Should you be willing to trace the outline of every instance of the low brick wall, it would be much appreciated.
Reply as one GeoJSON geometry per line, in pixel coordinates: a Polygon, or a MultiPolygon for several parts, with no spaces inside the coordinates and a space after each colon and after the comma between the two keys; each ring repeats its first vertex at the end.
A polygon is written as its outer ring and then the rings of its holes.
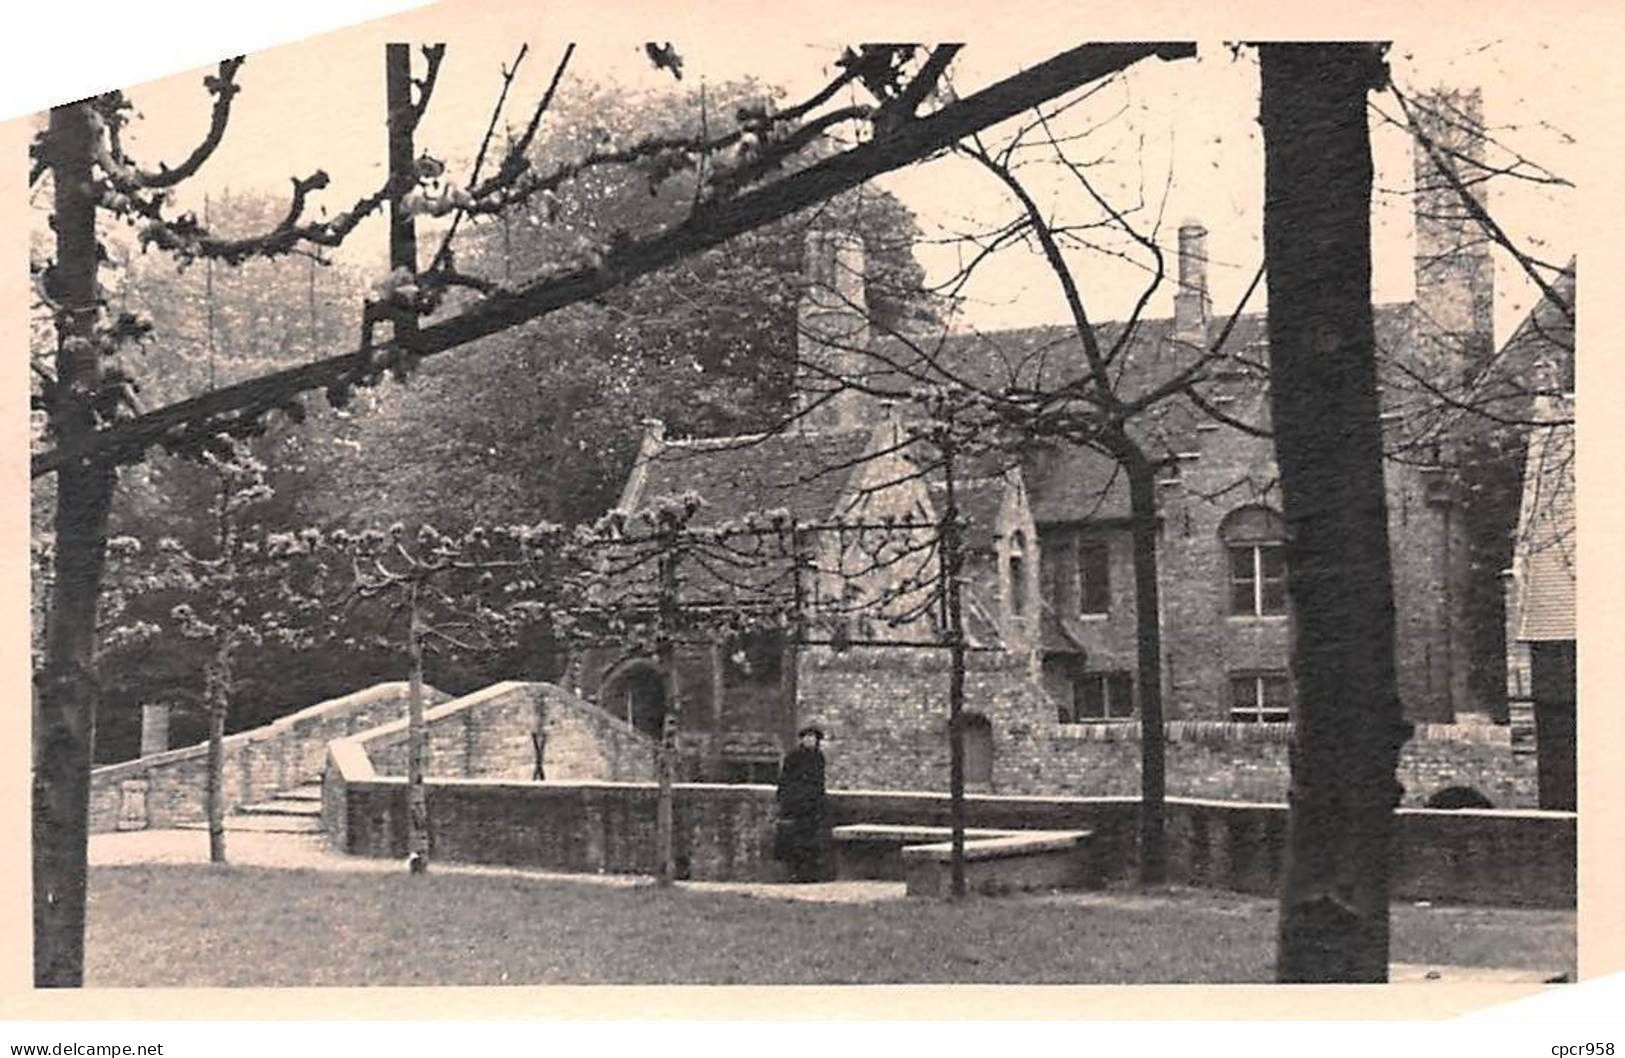
{"type": "MultiPolygon", "coordinates": [[[[404,682],[388,682],[290,714],[268,725],[225,737],[222,792],[226,812],[240,805],[265,800],[277,792],[321,778],[329,742],[405,715],[408,685],[404,682]]],[[[204,820],[207,742],[92,769],[89,824],[92,834],[120,829],[163,828],[204,820]]],[[[434,688],[425,688],[430,702],[444,701],[447,696],[434,688]]]]}
{"type": "MultiPolygon", "coordinates": [[[[536,867],[594,873],[652,873],[656,872],[655,784],[435,779],[426,782],[432,855],[454,861],[536,867]]],[[[674,844],[679,876],[713,880],[776,878],[777,868],[770,856],[775,808],[773,787],[713,784],[679,784],[674,804],[674,844]]],[[[392,777],[349,783],[344,797],[345,825],[329,828],[330,839],[344,852],[377,857],[406,856],[406,781],[392,777]]]]}
{"type": "MultiPolygon", "coordinates": [[[[652,783],[530,782],[436,778],[426,783],[434,854],[452,860],[577,871],[651,873],[655,870],[655,788],[652,783]]],[[[1571,813],[1401,809],[1392,890],[1394,899],[1518,906],[1574,907],[1575,895],[1575,816],[1571,813]]],[[[1171,881],[1197,886],[1271,895],[1278,890],[1287,817],[1286,806],[1171,798],[1168,807],[1171,881]]],[[[674,839],[680,877],[708,880],[764,880],[782,876],[770,856],[775,811],[773,787],[762,785],[677,784],[674,793],[674,839]]],[[[983,795],[966,797],[967,826],[988,828],[1091,829],[1090,875],[1100,883],[1129,881],[1134,875],[1138,804],[1137,799],[983,795]]],[[[342,851],[369,856],[405,856],[406,789],[404,779],[376,777],[353,740],[337,746],[327,785],[330,810],[344,817],[328,827],[329,836],[342,851]]],[[[946,794],[900,791],[835,791],[830,794],[831,824],[871,822],[946,825],[950,806],[946,794]]]]}
{"type": "MultiPolygon", "coordinates": [[[[810,649],[799,662],[798,691],[803,715],[817,715],[824,721],[830,784],[847,788],[944,789],[948,780],[946,656],[932,651],[869,648],[839,654],[810,649]]],[[[971,653],[966,674],[966,709],[988,718],[992,737],[992,780],[983,792],[1006,794],[1060,794],[1090,797],[1139,795],[1141,725],[1133,722],[1059,724],[1054,704],[1037,679],[1029,658],[991,653],[971,653]]],[[[1174,719],[1165,725],[1167,791],[1172,796],[1263,802],[1284,802],[1288,790],[1290,725],[1174,719]]],[[[1419,807],[1438,790],[1459,784],[1474,787],[1501,809],[1535,808],[1539,803],[1535,756],[1513,752],[1510,727],[1481,723],[1420,725],[1402,750],[1398,771],[1406,806],[1419,807]]]]}
{"type": "MultiPolygon", "coordinates": [[[[653,780],[653,742],[631,726],[550,683],[502,682],[425,711],[426,738],[425,775],[440,780],[530,780],[536,770],[536,732],[545,734],[542,763],[545,776],[580,780],[653,780]]],[[[404,717],[334,741],[327,749],[327,766],[323,774],[324,827],[337,846],[346,849],[356,813],[366,811],[368,782],[387,790],[398,783],[403,798],[409,727],[404,717]]],[[[431,793],[431,815],[436,794],[431,793]]]]}

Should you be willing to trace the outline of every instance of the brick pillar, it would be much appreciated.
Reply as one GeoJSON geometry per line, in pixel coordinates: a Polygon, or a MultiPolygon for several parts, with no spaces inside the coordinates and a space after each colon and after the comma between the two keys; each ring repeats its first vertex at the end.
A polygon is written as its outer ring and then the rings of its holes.
{"type": "Polygon", "coordinates": [[[170,706],[166,704],[153,703],[142,705],[140,747],[140,756],[147,756],[165,752],[169,749],[170,706]]]}

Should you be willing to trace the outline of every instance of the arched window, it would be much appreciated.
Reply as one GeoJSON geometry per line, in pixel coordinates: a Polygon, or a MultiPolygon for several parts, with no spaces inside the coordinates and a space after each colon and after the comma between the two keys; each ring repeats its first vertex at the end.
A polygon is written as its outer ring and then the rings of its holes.
{"type": "Polygon", "coordinates": [[[1279,514],[1264,506],[1248,506],[1232,511],[1221,523],[1219,533],[1221,541],[1226,550],[1229,588],[1229,613],[1240,616],[1284,615],[1287,611],[1286,524],[1279,514]]]}
{"type": "Polygon", "coordinates": [[[1011,536],[1009,558],[1010,596],[1011,615],[1020,616],[1025,612],[1027,600],[1025,541],[1023,532],[1017,531],[1011,536]]]}

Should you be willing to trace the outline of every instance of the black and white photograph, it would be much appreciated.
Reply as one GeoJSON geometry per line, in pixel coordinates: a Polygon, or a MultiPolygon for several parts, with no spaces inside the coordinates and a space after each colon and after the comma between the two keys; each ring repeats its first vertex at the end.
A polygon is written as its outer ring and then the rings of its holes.
{"type": "MultiPolygon", "coordinates": [[[[1578,808],[1588,781],[1576,732],[1606,738],[1578,694],[1577,307],[1599,104],[1621,90],[1603,39],[1576,58],[1576,28],[1465,17],[1336,35],[1264,31],[1256,18],[1128,33],[1058,6],[962,9],[949,24],[691,3],[646,19],[493,0],[447,0],[383,19],[50,99],[13,115],[28,177],[13,242],[25,252],[27,426],[30,714],[17,717],[19,945],[35,1001],[77,990],[114,999],[206,988],[224,1004],[258,991],[476,985],[497,1001],[528,986],[752,986],[1007,986],[1322,985],[1261,1017],[1381,1016],[1395,994],[1426,1016],[1572,988],[1618,967],[1581,953],[1581,865],[1578,808]]],[[[1610,462],[1587,420],[1586,475],[1610,462]]],[[[1083,993],[1044,1016],[1089,1017],[1083,993]]]]}

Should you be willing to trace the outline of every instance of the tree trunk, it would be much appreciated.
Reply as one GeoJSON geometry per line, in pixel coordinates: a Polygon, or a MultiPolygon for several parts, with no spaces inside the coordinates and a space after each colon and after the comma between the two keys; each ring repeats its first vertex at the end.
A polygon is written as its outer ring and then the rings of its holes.
{"type": "Polygon", "coordinates": [[[674,713],[668,712],[663,719],[661,738],[657,753],[657,810],[656,814],[657,860],[657,883],[661,886],[669,886],[675,881],[674,820],[674,793],[673,789],[676,748],[677,720],[674,713]]]}
{"type": "Polygon", "coordinates": [[[226,863],[226,812],[222,803],[221,792],[226,764],[226,704],[212,699],[208,711],[208,770],[203,787],[203,812],[208,819],[208,862],[213,863],[226,863]]]}
{"type": "Polygon", "coordinates": [[[207,679],[208,739],[206,770],[205,809],[209,838],[210,863],[227,863],[223,797],[224,739],[230,692],[230,677],[229,662],[225,648],[219,647],[211,664],[207,679]]]}
{"type": "MultiPolygon", "coordinates": [[[[414,215],[403,207],[402,198],[416,186],[414,135],[416,120],[412,102],[410,45],[403,43],[386,44],[387,153],[390,193],[389,251],[391,272],[402,271],[414,276],[418,273],[414,215]]],[[[418,331],[418,321],[415,311],[403,309],[394,319],[394,337],[403,349],[412,350],[418,331]]]]}
{"type": "Polygon", "coordinates": [[[423,669],[423,622],[415,585],[409,590],[409,651],[410,661],[408,719],[408,863],[410,874],[422,874],[428,871],[430,850],[429,822],[424,777],[424,763],[426,734],[424,714],[423,669]]]}
{"type": "Polygon", "coordinates": [[[1370,286],[1370,204],[1372,173],[1366,95],[1385,75],[1378,48],[1368,44],[1261,45],[1261,111],[1266,167],[1264,233],[1268,280],[1273,430],[1289,532],[1289,591],[1296,623],[1292,662],[1298,701],[1291,757],[1291,815],[1279,923],[1277,979],[1284,982],[1382,982],[1388,971],[1388,869],[1399,749],[1408,734],[1397,692],[1394,652],[1394,603],[1389,558],[1370,286]]]}
{"type": "Polygon", "coordinates": [[[1139,809],[1139,874],[1142,885],[1159,885],[1167,880],[1165,729],[1161,682],[1162,655],[1158,574],[1158,537],[1154,466],[1126,436],[1122,462],[1130,489],[1137,637],[1137,676],[1141,722],[1141,799],[1139,809]]]}
{"type": "Polygon", "coordinates": [[[656,833],[657,883],[662,886],[670,886],[675,878],[673,771],[675,767],[678,709],[680,693],[680,683],[675,654],[675,638],[679,607],[677,572],[677,533],[673,531],[661,541],[659,561],[659,637],[657,645],[657,658],[666,691],[665,713],[656,758],[657,798],[656,811],[656,833]]]}
{"type": "MultiPolygon", "coordinates": [[[[32,818],[35,986],[78,987],[82,984],[89,782],[95,713],[99,694],[95,668],[95,630],[114,474],[105,464],[70,463],[59,470],[55,528],[57,543],[50,607],[51,617],[36,714],[32,818]]],[[[51,398],[50,421],[58,443],[76,443],[94,432],[92,400],[101,383],[100,353],[96,346],[97,300],[97,246],[92,179],[93,135],[86,108],[72,104],[52,110],[46,142],[55,185],[53,223],[56,236],[56,260],[47,281],[58,305],[57,387],[51,398]]]]}
{"type": "Polygon", "coordinates": [[[942,575],[946,601],[947,637],[950,653],[949,712],[951,857],[950,862],[950,898],[957,900],[966,896],[965,860],[964,847],[966,823],[964,779],[965,765],[963,718],[965,674],[965,642],[961,583],[962,549],[955,485],[955,467],[952,450],[945,450],[944,455],[945,503],[942,539],[942,575]]]}

